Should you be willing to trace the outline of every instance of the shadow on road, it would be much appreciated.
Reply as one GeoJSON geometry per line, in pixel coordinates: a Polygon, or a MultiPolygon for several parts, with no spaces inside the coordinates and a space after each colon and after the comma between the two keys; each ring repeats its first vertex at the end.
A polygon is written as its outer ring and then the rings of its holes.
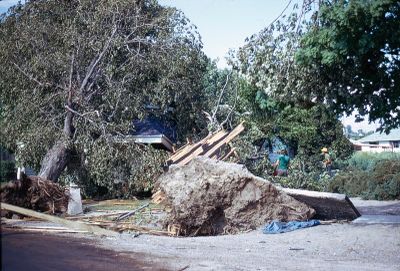
{"type": "Polygon", "coordinates": [[[89,271],[123,271],[146,270],[166,270],[168,269],[156,267],[154,263],[144,262],[143,255],[139,254],[133,254],[132,257],[123,256],[116,252],[109,250],[98,248],[92,245],[86,240],[75,238],[37,233],[30,233],[21,231],[1,229],[1,271],[20,271],[35,270],[48,271],[52,270],[65,271],[76,270],[89,271]]]}

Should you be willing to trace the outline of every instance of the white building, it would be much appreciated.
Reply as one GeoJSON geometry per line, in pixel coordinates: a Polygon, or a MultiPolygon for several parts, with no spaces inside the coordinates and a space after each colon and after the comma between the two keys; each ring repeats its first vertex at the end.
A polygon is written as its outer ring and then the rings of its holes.
{"type": "Polygon", "coordinates": [[[400,129],[392,129],[389,134],[382,133],[376,132],[373,134],[367,136],[356,141],[352,141],[353,144],[356,150],[362,151],[377,152],[389,151],[392,152],[400,152],[400,129]]]}

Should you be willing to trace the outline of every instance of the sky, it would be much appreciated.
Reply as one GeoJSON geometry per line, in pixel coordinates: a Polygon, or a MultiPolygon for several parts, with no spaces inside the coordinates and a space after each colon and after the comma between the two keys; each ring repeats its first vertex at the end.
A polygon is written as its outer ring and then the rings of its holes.
{"type": "MultiPolygon", "coordinates": [[[[290,0],[159,0],[160,4],[175,7],[183,12],[190,21],[195,25],[202,38],[203,46],[203,51],[212,59],[220,59],[217,63],[218,67],[222,68],[227,66],[225,57],[230,49],[236,49],[244,45],[245,39],[250,36],[257,33],[267,26],[281,14],[290,0]]],[[[342,119],[342,122],[345,126],[350,124],[355,132],[359,129],[366,131],[375,130],[378,125],[370,124],[366,121],[356,124],[354,115],[342,119]]],[[[0,13],[5,12],[11,6],[17,3],[19,0],[0,0],[0,13]]],[[[299,2],[298,0],[292,0],[292,3],[299,2]]]]}
{"type": "Polygon", "coordinates": [[[204,52],[212,59],[219,58],[218,67],[222,68],[226,66],[225,57],[230,48],[236,49],[243,45],[246,38],[258,32],[271,23],[280,14],[287,4],[288,0],[191,0],[160,0],[160,4],[176,7],[185,13],[186,17],[197,27],[202,39],[204,47],[204,52]]]}
{"type": "MultiPolygon", "coordinates": [[[[3,13],[7,11],[9,7],[10,7],[16,4],[17,2],[18,4],[18,0],[0,0],[0,13],[3,13]]],[[[24,2],[26,1],[22,1],[20,2],[24,2]]]]}

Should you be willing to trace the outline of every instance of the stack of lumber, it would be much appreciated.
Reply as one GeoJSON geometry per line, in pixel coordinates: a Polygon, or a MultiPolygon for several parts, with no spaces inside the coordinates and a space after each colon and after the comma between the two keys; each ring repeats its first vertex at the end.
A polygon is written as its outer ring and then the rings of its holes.
{"type": "Polygon", "coordinates": [[[244,129],[243,123],[241,123],[231,131],[221,130],[213,134],[208,135],[197,143],[189,143],[177,150],[167,161],[167,165],[175,164],[180,165],[185,165],[189,163],[192,159],[198,156],[203,156],[215,159],[221,160],[225,160],[235,153],[235,148],[231,148],[229,144],[235,137],[241,133],[244,129]]]}

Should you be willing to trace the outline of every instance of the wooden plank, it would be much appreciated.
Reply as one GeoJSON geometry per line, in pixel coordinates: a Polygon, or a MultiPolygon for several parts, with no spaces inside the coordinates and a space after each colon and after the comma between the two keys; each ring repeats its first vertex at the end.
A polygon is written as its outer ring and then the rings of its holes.
{"type": "Polygon", "coordinates": [[[172,164],[177,162],[194,151],[199,147],[205,143],[212,135],[209,135],[207,136],[195,144],[187,145],[188,148],[185,149],[175,155],[175,154],[168,159],[167,162],[168,164],[172,164]]]}
{"type": "Polygon", "coordinates": [[[336,219],[340,220],[345,219],[352,220],[360,216],[361,216],[358,210],[354,206],[351,201],[346,195],[342,194],[323,192],[312,191],[296,189],[282,188],[283,192],[294,198],[299,201],[304,203],[315,209],[316,213],[316,218],[323,219],[336,219]]]}
{"type": "Polygon", "coordinates": [[[221,158],[222,161],[226,160],[228,158],[235,152],[236,148],[232,148],[226,155],[221,158]]]}
{"type": "Polygon", "coordinates": [[[222,140],[220,141],[214,146],[204,154],[204,156],[209,157],[210,157],[215,154],[218,150],[220,148],[224,145],[231,141],[233,139],[244,130],[244,128],[243,123],[241,123],[230,132],[228,136],[227,136],[222,140]]]}
{"type": "Polygon", "coordinates": [[[172,163],[177,160],[186,155],[187,153],[193,146],[192,144],[188,144],[184,146],[184,148],[179,151],[178,151],[168,158],[167,162],[172,162],[172,163]]]}
{"type": "Polygon", "coordinates": [[[61,218],[41,213],[31,210],[23,208],[9,204],[1,202],[1,209],[3,209],[24,215],[37,218],[56,223],[60,224],[68,228],[73,230],[84,231],[98,235],[114,236],[118,234],[118,233],[95,226],[76,221],[71,221],[61,218]]]}
{"type": "Polygon", "coordinates": [[[183,160],[178,162],[177,164],[180,165],[186,165],[188,163],[194,158],[198,156],[204,152],[204,150],[202,146],[201,146],[198,148],[188,156],[183,159],[183,160]]]}
{"type": "Polygon", "coordinates": [[[217,142],[229,134],[229,132],[224,130],[221,130],[211,136],[210,139],[208,139],[205,143],[210,146],[215,143],[217,142]]]}
{"type": "Polygon", "coordinates": [[[166,198],[165,192],[164,194],[161,190],[158,190],[157,192],[153,194],[152,198],[152,202],[156,204],[159,204],[163,202],[166,198]]]}

